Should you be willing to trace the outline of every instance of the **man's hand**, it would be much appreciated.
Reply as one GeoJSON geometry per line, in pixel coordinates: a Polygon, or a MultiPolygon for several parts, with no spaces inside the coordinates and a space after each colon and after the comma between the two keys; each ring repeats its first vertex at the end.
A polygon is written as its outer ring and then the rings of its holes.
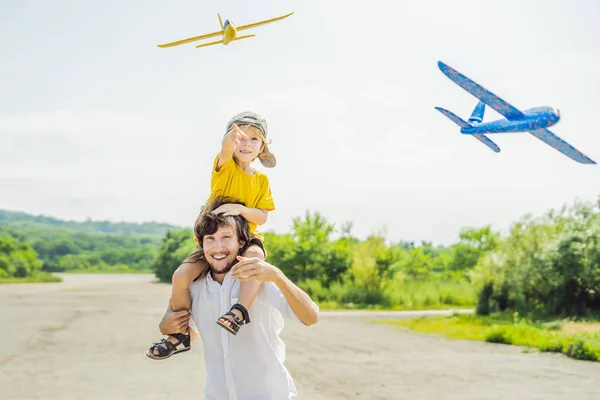
{"type": "Polygon", "coordinates": [[[255,280],[265,282],[277,282],[282,279],[283,274],[278,268],[256,257],[248,258],[240,256],[236,256],[239,262],[232,267],[231,274],[232,278],[242,281],[247,280],[255,280]]]}
{"type": "Polygon", "coordinates": [[[189,321],[191,313],[187,310],[183,310],[175,312],[173,312],[169,304],[169,307],[159,325],[160,332],[164,335],[167,335],[179,333],[188,333],[189,321]]]}
{"type": "Polygon", "coordinates": [[[221,206],[214,210],[212,213],[216,215],[223,214],[223,216],[236,216],[241,214],[246,207],[240,204],[238,204],[229,203],[221,206]]]}

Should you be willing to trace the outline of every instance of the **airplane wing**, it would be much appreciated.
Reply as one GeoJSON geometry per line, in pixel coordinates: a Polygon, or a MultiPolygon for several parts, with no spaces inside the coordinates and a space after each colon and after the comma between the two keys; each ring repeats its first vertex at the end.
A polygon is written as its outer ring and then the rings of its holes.
{"type": "Polygon", "coordinates": [[[473,134],[472,136],[487,146],[492,150],[497,153],[501,151],[500,150],[499,146],[490,139],[484,135],[482,134],[473,134]]]}
{"type": "Polygon", "coordinates": [[[262,25],[274,22],[288,17],[295,13],[293,12],[290,13],[276,18],[275,18],[258,22],[250,24],[235,27],[238,31],[253,28],[262,25]]]}
{"type": "Polygon", "coordinates": [[[440,61],[439,60],[438,65],[442,72],[449,78],[468,92],[510,120],[518,119],[524,117],[524,114],[519,110],[494,94],[450,67],[440,61]]]}
{"type": "Polygon", "coordinates": [[[223,34],[223,31],[217,31],[219,32],[215,32],[199,36],[189,38],[169,43],[156,45],[161,48],[171,47],[196,41],[200,40],[214,37],[219,36],[223,34]]]}
{"type": "Polygon", "coordinates": [[[574,160],[580,163],[585,164],[596,164],[596,162],[591,159],[569,144],[561,139],[550,131],[546,129],[537,129],[539,130],[530,131],[531,134],[560,152],[574,160]]]}

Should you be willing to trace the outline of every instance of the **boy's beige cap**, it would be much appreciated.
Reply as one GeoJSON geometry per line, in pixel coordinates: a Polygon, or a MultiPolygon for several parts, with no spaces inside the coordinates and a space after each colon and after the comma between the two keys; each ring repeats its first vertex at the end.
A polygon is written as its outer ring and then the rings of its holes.
{"type": "Polygon", "coordinates": [[[268,145],[267,132],[268,132],[266,120],[259,115],[253,112],[245,111],[234,116],[227,124],[226,133],[227,133],[231,130],[234,123],[239,126],[242,125],[250,125],[260,130],[264,138],[264,146],[263,150],[258,157],[261,163],[268,168],[273,168],[276,164],[276,158],[269,150],[268,145]]]}

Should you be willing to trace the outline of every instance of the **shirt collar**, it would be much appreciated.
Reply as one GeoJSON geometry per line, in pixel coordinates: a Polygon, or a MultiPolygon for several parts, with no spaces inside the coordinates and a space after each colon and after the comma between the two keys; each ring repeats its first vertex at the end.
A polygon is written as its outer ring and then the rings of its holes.
{"type": "Polygon", "coordinates": [[[215,291],[219,291],[223,286],[228,286],[233,279],[231,277],[230,272],[226,273],[225,277],[224,275],[223,283],[221,284],[212,278],[212,276],[210,272],[209,271],[206,275],[206,279],[208,290],[211,292],[215,291]]]}

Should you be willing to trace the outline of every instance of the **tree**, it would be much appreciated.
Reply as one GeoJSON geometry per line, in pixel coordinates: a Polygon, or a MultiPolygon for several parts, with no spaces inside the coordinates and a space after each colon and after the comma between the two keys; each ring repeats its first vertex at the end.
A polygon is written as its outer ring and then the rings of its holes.
{"type": "Polygon", "coordinates": [[[171,282],[172,275],[185,259],[189,255],[193,252],[196,247],[192,234],[188,229],[181,231],[168,231],[163,239],[161,247],[153,264],[153,269],[156,276],[163,282],[171,282]]]}
{"type": "Polygon", "coordinates": [[[452,249],[452,254],[447,266],[448,276],[453,279],[469,279],[468,272],[472,270],[477,264],[482,256],[487,253],[496,249],[499,243],[499,234],[492,232],[490,225],[479,229],[467,228],[462,230],[459,235],[459,241],[452,249]]]}
{"type": "Polygon", "coordinates": [[[550,212],[542,217],[535,219],[528,215],[520,220],[511,227],[508,237],[501,241],[498,247],[481,258],[475,270],[474,280],[485,288],[480,297],[478,309],[492,311],[506,311],[511,310],[542,315],[581,316],[597,311],[600,303],[600,204],[585,204],[578,202],[569,209],[565,207],[558,213],[550,212]]]}
{"type": "Polygon", "coordinates": [[[42,262],[37,257],[36,253],[28,242],[21,241],[9,235],[0,235],[0,276],[4,276],[25,277],[30,275],[36,270],[40,270],[42,262]]]}

